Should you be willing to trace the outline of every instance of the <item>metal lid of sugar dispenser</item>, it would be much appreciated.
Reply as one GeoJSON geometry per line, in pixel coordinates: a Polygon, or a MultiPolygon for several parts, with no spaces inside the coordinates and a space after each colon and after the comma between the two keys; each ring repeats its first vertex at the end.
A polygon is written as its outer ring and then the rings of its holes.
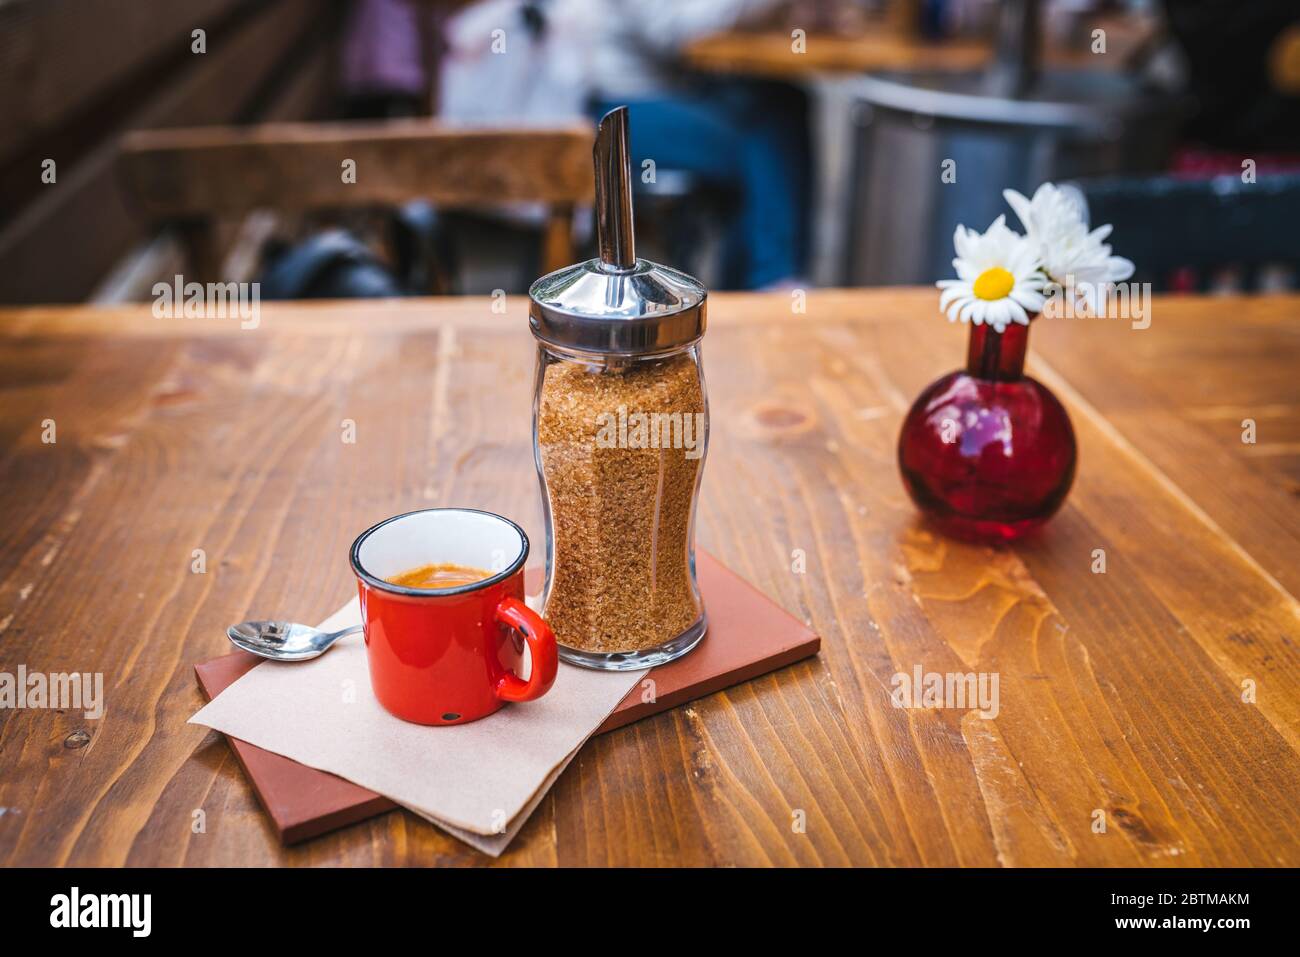
{"type": "Polygon", "coordinates": [[[619,107],[601,118],[593,151],[599,257],[554,272],[535,280],[530,289],[530,327],[538,340],[564,348],[603,354],[640,355],[667,352],[693,343],[703,335],[706,323],[706,289],[699,281],[685,273],[635,257],[627,107],[619,107]]]}

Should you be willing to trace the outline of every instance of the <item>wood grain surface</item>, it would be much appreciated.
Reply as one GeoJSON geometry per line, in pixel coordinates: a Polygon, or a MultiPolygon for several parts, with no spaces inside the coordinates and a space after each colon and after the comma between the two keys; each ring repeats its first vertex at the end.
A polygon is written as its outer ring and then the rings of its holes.
{"type": "MultiPolygon", "coordinates": [[[[1300,298],[1156,298],[1147,330],[1114,319],[1041,320],[1032,331],[1030,371],[1058,392],[1073,416],[1082,456],[1076,486],[1061,513],[1036,539],[1002,550],[949,542],[927,528],[902,492],[893,449],[902,413],[924,384],[961,363],[965,331],[942,320],[932,290],[812,291],[801,314],[786,295],[714,295],[704,351],[714,426],[698,527],[701,544],[824,636],[821,656],[600,737],[581,751],[500,865],[1300,865],[1300,320],[1300,298]],[[892,675],[924,671],[997,673],[1000,693],[996,719],[965,709],[902,710],[891,705],[892,675]],[[1256,442],[1242,442],[1244,419],[1256,422],[1256,442]]],[[[184,722],[201,704],[191,665],[224,650],[227,623],[276,613],[319,621],[352,590],[345,549],[359,530],[396,511],[433,504],[468,504],[516,516],[540,542],[540,507],[530,448],[532,345],[521,298],[495,314],[488,299],[264,305],[256,330],[229,319],[153,319],[147,306],[0,311],[0,671],[103,672],[107,711],[98,721],[72,711],[0,709],[0,862],[7,864],[483,864],[487,859],[403,811],[283,850],[220,736],[184,722]],[[55,420],[57,442],[41,442],[45,419],[55,420]],[[356,443],[343,442],[343,420],[355,422],[356,443]],[[196,548],[206,555],[206,572],[192,572],[196,548]]]]}

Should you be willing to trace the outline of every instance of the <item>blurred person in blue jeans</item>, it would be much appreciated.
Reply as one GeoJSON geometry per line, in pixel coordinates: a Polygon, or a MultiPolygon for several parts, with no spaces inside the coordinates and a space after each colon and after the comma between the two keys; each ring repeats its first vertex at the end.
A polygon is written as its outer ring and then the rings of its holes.
{"type": "Polygon", "coordinates": [[[634,173],[640,176],[643,160],[652,159],[657,170],[679,169],[735,190],[739,205],[728,237],[734,282],[749,289],[797,285],[804,266],[808,177],[806,116],[802,93],[780,85],[684,78],[679,53],[691,40],[765,19],[786,3],[776,0],[482,0],[453,17],[446,25],[440,112],[444,118],[467,121],[558,121],[584,115],[589,119],[620,105],[629,105],[634,173]]]}
{"type": "Polygon", "coordinates": [[[740,202],[728,236],[728,273],[741,287],[753,289],[787,288],[800,284],[806,243],[805,226],[807,169],[806,136],[802,100],[783,87],[719,84],[710,88],[651,98],[618,97],[595,100],[597,116],[626,102],[629,106],[634,173],[638,172],[644,159],[652,159],[657,168],[685,170],[734,189],[740,202]]]}

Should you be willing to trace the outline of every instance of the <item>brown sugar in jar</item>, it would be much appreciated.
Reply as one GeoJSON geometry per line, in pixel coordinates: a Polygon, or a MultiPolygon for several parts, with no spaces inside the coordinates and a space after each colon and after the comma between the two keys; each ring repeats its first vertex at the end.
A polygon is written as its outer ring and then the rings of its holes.
{"type": "Polygon", "coordinates": [[[695,499],[707,442],[706,398],[696,346],[675,355],[622,362],[574,361],[550,349],[541,367],[537,408],[537,452],[547,500],[551,564],[544,613],[560,644],[572,649],[598,653],[633,653],[672,642],[704,620],[693,568],[693,520],[695,499]]]}

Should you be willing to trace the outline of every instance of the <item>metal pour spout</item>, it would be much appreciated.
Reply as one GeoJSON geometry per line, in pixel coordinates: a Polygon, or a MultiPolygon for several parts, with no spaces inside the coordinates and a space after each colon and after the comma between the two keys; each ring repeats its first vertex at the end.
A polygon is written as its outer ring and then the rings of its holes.
{"type": "Polygon", "coordinates": [[[632,176],[627,107],[619,107],[603,117],[599,124],[593,149],[598,256],[538,278],[530,287],[529,326],[538,340],[551,347],[601,356],[605,368],[614,371],[641,356],[664,356],[677,353],[699,341],[705,331],[707,289],[695,279],[683,273],[636,257],[633,233],[632,176]]]}
{"type": "Polygon", "coordinates": [[[602,263],[611,269],[628,270],[636,266],[632,201],[628,109],[624,106],[611,111],[600,120],[593,150],[595,174],[595,199],[599,256],[602,263]]]}

